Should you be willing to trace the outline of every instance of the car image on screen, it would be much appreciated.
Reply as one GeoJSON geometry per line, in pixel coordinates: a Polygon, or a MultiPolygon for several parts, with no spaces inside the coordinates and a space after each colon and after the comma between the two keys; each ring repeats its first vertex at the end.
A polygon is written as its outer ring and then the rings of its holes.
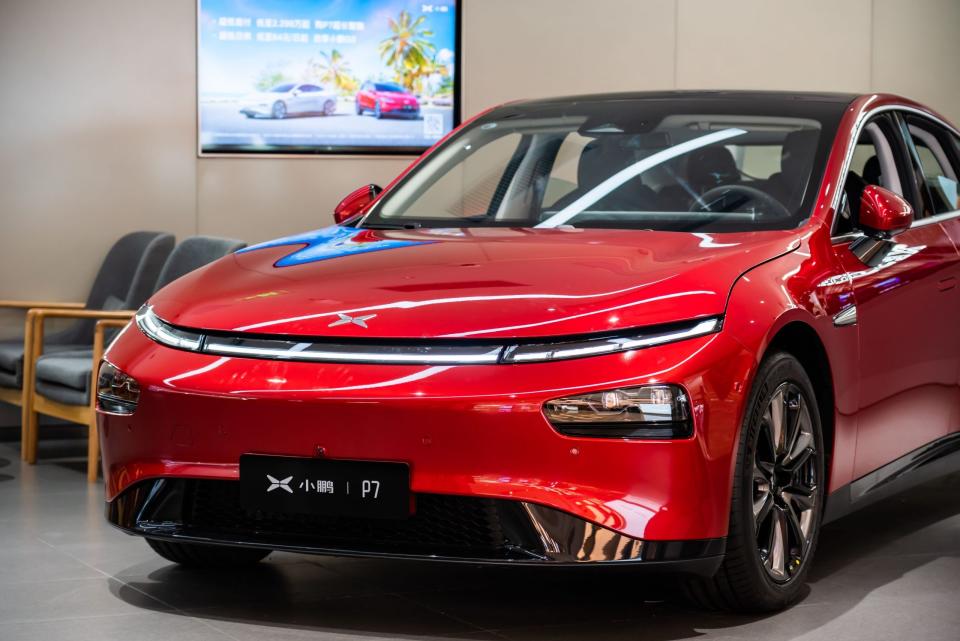
{"type": "Polygon", "coordinates": [[[400,115],[415,118],[420,117],[420,106],[418,98],[397,84],[381,82],[365,82],[356,96],[356,114],[372,113],[378,120],[384,116],[400,115]]]}
{"type": "Polygon", "coordinates": [[[306,83],[285,83],[273,87],[267,91],[251,93],[243,102],[240,111],[249,118],[262,117],[281,119],[296,115],[333,115],[337,108],[337,96],[318,85],[306,83]]]}

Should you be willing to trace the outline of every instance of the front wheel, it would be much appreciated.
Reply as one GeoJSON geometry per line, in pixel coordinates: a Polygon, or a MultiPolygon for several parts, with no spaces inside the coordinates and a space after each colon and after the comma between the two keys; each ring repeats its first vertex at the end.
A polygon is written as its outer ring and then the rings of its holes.
{"type": "Polygon", "coordinates": [[[381,105],[379,101],[378,100],[375,104],[374,109],[374,115],[376,119],[381,119],[383,116],[381,105]]]}
{"type": "Polygon", "coordinates": [[[284,102],[280,101],[276,101],[272,107],[271,114],[274,119],[284,119],[287,114],[287,108],[284,102]]]}
{"type": "Polygon", "coordinates": [[[799,598],[817,545],[824,499],[825,473],[823,435],[816,398],[808,374],[793,355],[781,352],[767,357],[758,370],[741,431],[734,481],[726,556],[716,576],[709,579],[693,579],[687,585],[687,594],[700,605],[708,608],[744,612],[768,612],[782,609],[799,598]]]}
{"type": "Polygon", "coordinates": [[[255,548],[246,548],[227,546],[173,542],[154,539],[146,539],[149,546],[162,557],[168,560],[181,565],[200,568],[207,567],[221,568],[251,565],[260,561],[272,551],[255,548]]]}

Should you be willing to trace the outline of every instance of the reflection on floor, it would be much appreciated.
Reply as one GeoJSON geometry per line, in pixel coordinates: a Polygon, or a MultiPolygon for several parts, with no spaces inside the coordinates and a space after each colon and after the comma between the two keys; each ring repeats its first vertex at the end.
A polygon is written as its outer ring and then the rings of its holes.
{"type": "Polygon", "coordinates": [[[625,639],[650,641],[702,639],[957,640],[960,628],[960,475],[932,483],[826,527],[806,598],[797,607],[773,617],[749,618],[699,612],[673,597],[664,580],[642,579],[628,570],[486,568],[420,563],[353,560],[275,554],[254,570],[230,573],[191,573],[165,563],[140,541],[110,528],[103,520],[102,488],[85,483],[82,461],[68,458],[85,453],[83,443],[42,443],[38,466],[20,466],[16,444],[0,444],[0,639],[156,640],[375,639],[625,639]]]}

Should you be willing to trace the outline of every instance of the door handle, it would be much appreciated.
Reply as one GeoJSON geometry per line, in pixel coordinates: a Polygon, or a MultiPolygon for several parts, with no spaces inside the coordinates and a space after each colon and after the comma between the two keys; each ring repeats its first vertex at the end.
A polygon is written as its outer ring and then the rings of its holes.
{"type": "Polygon", "coordinates": [[[954,289],[956,282],[956,277],[948,277],[943,279],[938,282],[938,290],[942,292],[948,291],[954,289]]]}

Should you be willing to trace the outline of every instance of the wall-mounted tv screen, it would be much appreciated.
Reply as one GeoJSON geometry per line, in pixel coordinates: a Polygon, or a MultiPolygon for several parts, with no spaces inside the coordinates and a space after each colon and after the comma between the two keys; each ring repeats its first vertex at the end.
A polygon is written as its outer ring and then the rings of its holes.
{"type": "Polygon", "coordinates": [[[198,129],[200,154],[413,154],[422,152],[459,123],[459,9],[457,0],[198,0],[198,129]]]}

